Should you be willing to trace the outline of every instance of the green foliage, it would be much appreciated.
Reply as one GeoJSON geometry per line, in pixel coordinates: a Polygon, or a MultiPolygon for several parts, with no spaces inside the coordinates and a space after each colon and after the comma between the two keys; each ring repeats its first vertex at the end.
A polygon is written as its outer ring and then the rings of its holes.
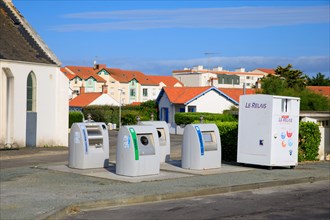
{"type": "Polygon", "coordinates": [[[317,159],[319,146],[321,141],[321,134],[318,125],[314,123],[310,122],[300,122],[299,127],[299,141],[298,158],[299,162],[302,161],[313,161],[317,159]]]}
{"type": "Polygon", "coordinates": [[[285,96],[300,97],[300,110],[307,111],[324,111],[330,109],[330,100],[323,96],[307,89],[306,89],[305,85],[306,81],[306,76],[303,76],[303,73],[299,70],[293,70],[290,64],[284,68],[280,66],[275,70],[276,75],[269,75],[261,79],[262,84],[262,93],[265,94],[285,96]]]}
{"type": "Polygon", "coordinates": [[[276,76],[272,75],[268,75],[268,76],[261,79],[262,84],[262,93],[267,94],[273,95],[277,95],[279,94],[287,88],[288,88],[286,81],[276,76]]]}
{"type": "Polygon", "coordinates": [[[82,122],[83,120],[83,114],[81,112],[77,111],[70,111],[69,114],[69,127],[70,129],[73,123],[82,122]]]}
{"type": "Polygon", "coordinates": [[[175,114],[175,123],[178,125],[184,124],[188,124],[195,123],[200,121],[200,116],[202,115],[205,123],[212,121],[212,122],[217,121],[237,121],[237,118],[234,116],[230,114],[221,114],[213,113],[195,112],[179,112],[175,114]]]}
{"type": "Polygon", "coordinates": [[[322,95],[316,93],[307,89],[301,90],[303,91],[298,91],[291,89],[287,89],[282,91],[279,95],[296,97],[300,97],[300,110],[305,111],[329,111],[330,107],[330,100],[326,97],[322,95]]]}
{"type": "Polygon", "coordinates": [[[330,86],[330,78],[328,77],[326,78],[322,73],[318,73],[315,77],[309,78],[307,75],[307,85],[310,86],[330,86]]]}
{"type": "Polygon", "coordinates": [[[216,124],[219,130],[221,141],[222,156],[222,160],[228,162],[236,162],[237,160],[237,148],[238,128],[238,122],[216,122],[216,124]]]}
{"type": "MultiPolygon", "coordinates": [[[[123,125],[132,124],[136,124],[136,118],[139,114],[141,120],[150,120],[152,113],[154,116],[154,120],[157,120],[157,105],[155,101],[147,101],[138,106],[127,105],[121,107],[121,120],[123,125]]],[[[91,114],[93,120],[99,122],[111,123],[119,125],[119,106],[112,106],[104,105],[102,106],[88,106],[82,109],[86,119],[88,114],[91,114]]]]}
{"type": "Polygon", "coordinates": [[[307,79],[306,78],[302,71],[298,70],[292,69],[293,68],[291,64],[288,64],[286,67],[278,66],[276,70],[275,68],[275,74],[279,77],[283,79],[285,79],[288,88],[299,89],[297,90],[305,88],[307,79]]]}

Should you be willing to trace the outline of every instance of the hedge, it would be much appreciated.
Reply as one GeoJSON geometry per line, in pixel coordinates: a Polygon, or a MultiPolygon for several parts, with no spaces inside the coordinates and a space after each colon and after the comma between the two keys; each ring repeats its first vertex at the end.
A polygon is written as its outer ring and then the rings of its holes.
{"type": "Polygon", "coordinates": [[[228,162],[235,161],[236,163],[237,159],[237,147],[238,127],[238,122],[216,122],[216,124],[219,130],[221,141],[221,146],[222,160],[228,162]]]}
{"type": "Polygon", "coordinates": [[[83,120],[83,114],[81,112],[77,111],[70,111],[69,114],[69,128],[71,128],[72,124],[78,122],[82,122],[83,120]]]}
{"type": "Polygon", "coordinates": [[[183,112],[179,112],[175,114],[175,123],[178,125],[196,123],[194,122],[200,121],[200,117],[202,114],[205,124],[206,122],[223,121],[237,121],[237,119],[234,115],[230,114],[219,114],[215,113],[195,112],[187,112],[189,113],[183,112]]]}
{"type": "MultiPolygon", "coordinates": [[[[151,114],[155,115],[154,116],[154,120],[157,120],[157,107],[155,101],[148,101],[144,102],[137,106],[127,105],[121,107],[121,120],[123,125],[136,124],[136,116],[140,116],[141,120],[151,120],[151,114]]],[[[119,122],[119,106],[113,106],[103,105],[101,106],[89,106],[85,107],[82,111],[86,119],[88,114],[91,114],[92,120],[99,122],[118,124],[119,122]]]]}
{"type": "MultiPolygon", "coordinates": [[[[299,133],[298,156],[298,162],[305,161],[313,161],[317,160],[319,146],[321,140],[321,136],[318,125],[314,123],[310,122],[300,122],[299,127],[299,133]]],[[[222,156],[222,160],[228,162],[237,162],[237,151],[238,129],[238,122],[212,122],[216,124],[219,130],[221,140],[222,156]]]]}
{"type": "Polygon", "coordinates": [[[304,161],[312,161],[317,160],[318,153],[319,147],[321,140],[321,134],[318,125],[312,122],[300,122],[299,127],[299,137],[298,156],[298,160],[299,162],[304,161]]]}

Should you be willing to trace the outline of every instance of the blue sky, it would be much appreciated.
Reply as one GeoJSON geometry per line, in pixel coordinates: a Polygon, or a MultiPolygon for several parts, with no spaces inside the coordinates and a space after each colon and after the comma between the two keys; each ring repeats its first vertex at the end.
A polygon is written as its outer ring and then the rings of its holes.
{"type": "Polygon", "coordinates": [[[229,71],[241,67],[251,70],[258,68],[275,68],[280,65],[285,66],[290,63],[296,68],[311,76],[319,72],[329,76],[329,40],[330,36],[329,19],[329,1],[306,0],[302,1],[287,1],[283,0],[271,1],[219,1],[195,0],[189,1],[177,0],[168,1],[136,0],[126,1],[98,0],[93,1],[81,0],[38,1],[34,0],[13,0],[14,4],[58,57],[64,65],[73,65],[92,66],[95,59],[100,63],[104,63],[110,67],[142,71],[147,74],[162,75],[171,75],[172,71],[198,65],[203,65],[207,68],[222,66],[229,71]]]}

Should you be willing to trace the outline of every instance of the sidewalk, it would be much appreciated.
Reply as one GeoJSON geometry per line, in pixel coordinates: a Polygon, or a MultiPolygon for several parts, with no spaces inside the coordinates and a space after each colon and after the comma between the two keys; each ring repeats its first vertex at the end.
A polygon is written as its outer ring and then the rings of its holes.
{"type": "MultiPolygon", "coordinates": [[[[296,169],[278,168],[271,170],[256,166],[245,167],[235,164],[224,164],[224,168],[227,166],[232,166],[238,168],[246,168],[238,172],[214,173],[207,175],[202,175],[198,173],[193,174],[182,177],[151,181],[134,183],[83,175],[76,173],[72,173],[64,172],[48,169],[49,166],[60,165],[64,166],[68,161],[64,162],[50,163],[46,163],[41,166],[28,166],[8,168],[4,169],[1,165],[0,180],[0,219],[35,219],[54,218],[58,219],[70,214],[83,210],[136,203],[157,201],[231,192],[283,185],[311,182],[323,180],[329,180],[330,173],[330,162],[320,162],[299,164],[296,169]]],[[[13,160],[17,160],[17,156],[23,156],[24,154],[14,156],[7,152],[3,151],[0,158],[3,163],[13,160]]],[[[53,157],[52,153],[56,152],[56,150],[49,150],[49,154],[42,153],[44,157],[53,157]]],[[[36,157],[41,151],[29,154],[27,149],[25,156],[36,157]]],[[[63,149],[58,152],[67,152],[67,150],[63,149]]],[[[167,172],[162,169],[161,172],[167,172]]]]}

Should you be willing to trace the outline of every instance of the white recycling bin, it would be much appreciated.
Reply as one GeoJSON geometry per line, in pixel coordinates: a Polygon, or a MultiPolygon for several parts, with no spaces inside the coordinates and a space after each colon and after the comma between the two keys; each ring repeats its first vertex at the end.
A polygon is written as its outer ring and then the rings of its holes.
{"type": "Polygon", "coordinates": [[[188,124],[184,129],[183,137],[182,150],[181,155],[182,153],[182,168],[189,169],[193,169],[200,170],[204,169],[221,168],[221,143],[220,136],[218,128],[215,124],[188,124]]]}
{"type": "Polygon", "coordinates": [[[159,152],[160,152],[159,145],[159,141],[157,131],[154,126],[133,125],[131,126],[121,126],[118,134],[117,141],[116,164],[116,174],[126,176],[137,177],[135,176],[154,175],[158,175],[160,171],[159,152]]]}
{"type": "Polygon", "coordinates": [[[240,95],[239,110],[238,143],[237,158],[237,162],[241,163],[267,166],[271,167],[276,166],[288,166],[295,167],[298,163],[298,142],[299,118],[300,98],[293,97],[264,95],[259,94],[257,95],[240,95]]]}
{"type": "Polygon", "coordinates": [[[169,161],[170,157],[170,137],[169,128],[166,122],[164,121],[140,121],[141,125],[150,125],[155,127],[156,128],[159,140],[160,150],[160,162],[164,162],[169,161]]]}
{"type": "Polygon", "coordinates": [[[109,163],[109,140],[107,127],[105,123],[93,122],[88,122],[86,123],[74,123],[71,128],[70,134],[69,153],[69,167],[72,168],[82,169],[97,168],[108,167],[109,163]]]}

